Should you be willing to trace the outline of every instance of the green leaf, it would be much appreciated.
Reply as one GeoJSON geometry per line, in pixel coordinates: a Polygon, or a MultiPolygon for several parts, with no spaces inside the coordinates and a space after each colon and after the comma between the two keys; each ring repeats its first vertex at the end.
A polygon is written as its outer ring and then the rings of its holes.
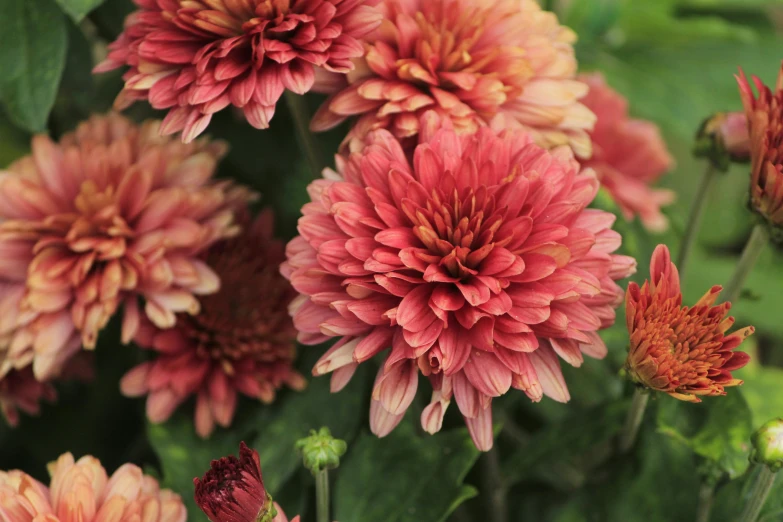
{"type": "Polygon", "coordinates": [[[754,430],[769,420],[780,416],[783,412],[783,393],[781,393],[781,385],[783,381],[783,369],[771,367],[764,367],[752,360],[745,368],[733,373],[736,377],[744,380],[741,390],[748,404],[752,414],[752,425],[754,430]]]}
{"type": "Polygon", "coordinates": [[[30,144],[29,135],[11,124],[7,117],[0,111],[0,169],[7,167],[10,163],[29,152],[30,148],[30,144]]]}
{"type": "Polygon", "coordinates": [[[730,478],[734,478],[744,473],[748,466],[748,456],[750,448],[750,436],[753,430],[751,411],[741,392],[737,389],[731,389],[726,396],[707,398],[701,403],[693,404],[662,397],[659,403],[657,419],[659,431],[676,439],[688,446],[697,454],[716,463],[721,470],[727,473],[730,478]]]}
{"type": "Polygon", "coordinates": [[[75,22],[79,22],[91,11],[96,8],[104,2],[104,0],[55,0],[60,6],[75,22]]]}
{"type": "Polygon", "coordinates": [[[479,454],[465,428],[445,431],[432,436],[417,434],[413,417],[409,415],[388,437],[380,439],[368,433],[362,434],[349,448],[349,452],[336,474],[334,502],[335,510],[333,518],[342,522],[405,522],[413,520],[432,522],[441,522],[463,502],[477,494],[476,489],[462,483],[479,454]]]}
{"type": "Polygon", "coordinates": [[[31,132],[43,131],[50,111],[54,102],[61,75],[64,69],[67,44],[65,18],[52,0],[3,0],[0,5],[0,98],[13,122],[31,132]]]}
{"type": "MultiPolygon", "coordinates": [[[[715,503],[712,510],[711,522],[736,522],[739,518],[741,511],[751,496],[751,487],[763,465],[754,465],[743,477],[729,482],[718,489],[715,494],[715,503]]],[[[783,517],[783,478],[778,471],[778,476],[774,483],[760,514],[757,522],[779,522],[783,517]]]]}
{"type": "Polygon", "coordinates": [[[622,400],[587,409],[581,409],[560,421],[550,424],[533,434],[529,442],[504,459],[501,465],[503,476],[510,485],[535,473],[540,466],[548,466],[553,462],[563,462],[582,455],[593,448],[611,441],[621,428],[629,405],[629,400],[622,400]]]}

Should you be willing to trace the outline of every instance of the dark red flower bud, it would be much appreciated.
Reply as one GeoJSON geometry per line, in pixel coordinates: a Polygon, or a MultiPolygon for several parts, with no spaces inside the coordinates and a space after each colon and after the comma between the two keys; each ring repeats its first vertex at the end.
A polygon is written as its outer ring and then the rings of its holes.
{"type": "Polygon", "coordinates": [[[212,461],[211,467],[201,479],[195,477],[195,501],[212,522],[270,522],[277,515],[277,511],[264,487],[262,477],[258,453],[241,441],[240,445],[239,458],[232,455],[212,461]]]}

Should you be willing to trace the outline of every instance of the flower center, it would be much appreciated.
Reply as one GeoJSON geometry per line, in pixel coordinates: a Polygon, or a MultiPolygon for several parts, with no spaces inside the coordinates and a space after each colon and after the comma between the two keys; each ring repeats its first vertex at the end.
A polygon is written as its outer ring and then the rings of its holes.
{"type": "Polygon", "coordinates": [[[124,257],[126,250],[126,241],[135,235],[122,216],[121,211],[116,201],[116,194],[115,187],[111,185],[101,190],[93,180],[87,180],[82,183],[80,192],[75,199],[75,208],[81,215],[75,217],[68,228],[65,239],[71,251],[77,253],[96,252],[98,261],[105,261],[124,257]]]}
{"type": "Polygon", "coordinates": [[[469,187],[461,196],[456,188],[448,195],[436,188],[424,207],[413,209],[404,204],[403,209],[414,224],[413,232],[425,246],[432,255],[427,261],[433,264],[439,264],[454,278],[464,278],[477,274],[477,267],[495,247],[495,234],[503,221],[501,213],[496,210],[494,196],[489,195],[486,187],[482,186],[475,190],[469,187]]]}

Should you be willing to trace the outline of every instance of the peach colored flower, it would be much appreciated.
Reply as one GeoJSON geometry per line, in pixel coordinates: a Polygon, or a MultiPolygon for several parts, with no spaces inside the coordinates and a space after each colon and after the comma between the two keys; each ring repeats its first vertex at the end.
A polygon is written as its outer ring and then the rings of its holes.
{"type": "MultiPolygon", "coordinates": [[[[210,468],[203,477],[194,479],[195,490],[194,497],[197,504],[212,522],[288,522],[288,519],[278,504],[274,502],[266,490],[263,483],[258,452],[241,442],[238,457],[231,455],[212,461],[210,468]]],[[[299,522],[298,515],[290,522],[299,522]]]]}
{"type": "Polygon", "coordinates": [[[650,278],[641,288],[634,282],[630,282],[626,295],[626,321],[630,339],[630,349],[626,365],[633,380],[648,388],[666,393],[677,399],[700,403],[700,395],[725,395],[725,388],[742,384],[741,380],[733,378],[730,372],[745,366],[750,359],[747,353],[733,351],[755,330],[751,325],[725,336],[734,323],[734,317],[726,317],[731,303],[715,304],[723,287],[714,286],[692,307],[682,306],[682,296],[677,268],[671,261],[668,247],[659,244],[651,257],[650,278]]]}
{"type": "Polygon", "coordinates": [[[290,306],[301,343],[316,344],[339,337],[314,368],[316,376],[332,372],[332,391],[341,390],[359,364],[384,351],[387,355],[375,383],[371,408],[371,429],[381,437],[397,425],[416,394],[419,373],[428,377],[433,388],[432,401],[422,414],[422,425],[430,434],[439,430],[447,406],[454,397],[480,450],[492,447],[491,400],[515,387],[537,402],[545,394],[561,402],[570,399],[557,356],[578,367],[584,354],[601,358],[607,351],[596,331],[612,324],[623,293],[614,281],[633,273],[635,261],[613,253],[621,244],[620,235],[610,229],[615,219],[610,213],[586,208],[597,194],[598,182],[590,171],[580,172],[567,146],[550,153],[534,144],[528,134],[514,130],[497,134],[486,126],[473,135],[460,135],[434,112],[425,113],[412,162],[407,158],[399,141],[387,129],[371,132],[367,147],[308,188],[312,201],[304,206],[298,229],[301,235],[289,243],[283,272],[302,295],[290,306]]]}
{"type": "Polygon", "coordinates": [[[322,74],[316,80],[316,90],[333,94],[312,120],[311,129],[326,130],[353,116],[359,117],[344,143],[355,151],[370,130],[384,128],[407,145],[415,146],[421,114],[433,109],[452,120],[458,132],[471,133],[500,114],[508,125],[522,126],[543,148],[569,144],[579,157],[589,157],[591,148],[588,132],[596,119],[578,100],[588,92],[586,85],[574,79],[577,66],[572,45],[577,38],[572,31],[559,25],[555,14],[543,11],[534,0],[386,0],[379,6],[385,15],[381,27],[366,37],[367,56],[357,59],[357,70],[345,76],[322,74]]]}
{"type": "Polygon", "coordinates": [[[189,142],[205,130],[213,114],[231,105],[242,110],[247,121],[256,128],[267,128],[275,112],[275,107],[285,88],[302,95],[313,86],[316,67],[339,74],[353,70],[352,58],[360,57],[364,51],[359,39],[379,26],[381,14],[372,7],[378,0],[133,0],[139,9],[126,18],[125,30],[111,46],[108,58],[94,69],[96,73],[127,66],[131,67],[124,76],[125,86],[114,104],[121,109],[140,99],[148,99],[153,108],[170,110],[160,130],[165,134],[183,131],[182,140],[189,142]]]}
{"type": "Polygon", "coordinates": [[[292,366],[296,353],[295,343],[296,331],[286,310],[295,293],[288,282],[279,274],[279,265],[285,259],[283,243],[273,237],[273,218],[271,212],[263,212],[253,224],[249,217],[239,222],[248,228],[238,237],[215,244],[203,257],[203,261],[215,270],[221,281],[221,288],[217,293],[200,298],[201,310],[197,315],[180,314],[175,327],[161,330],[148,321],[143,321],[135,340],[138,345],[157,351],[157,357],[132,369],[121,381],[121,389],[127,397],[148,394],[147,413],[151,422],[164,422],[190,395],[197,395],[195,419],[196,431],[204,438],[213,431],[215,422],[225,427],[231,425],[239,393],[269,403],[273,401],[276,390],[285,385],[301,391],[305,385],[304,379],[292,366]]]}
{"type": "Polygon", "coordinates": [[[0,515],[5,522],[139,522],[185,522],[187,513],[180,497],[167,489],[160,490],[155,478],[144,475],[139,467],[131,464],[124,464],[109,478],[98,460],[88,455],[76,461],[70,453],[65,453],[49,466],[51,481],[48,488],[22,471],[0,472],[0,515]]]}
{"type": "Polygon", "coordinates": [[[124,306],[123,339],[126,343],[134,336],[139,322],[138,298],[144,298],[146,316],[159,327],[173,327],[178,312],[199,313],[199,302],[195,296],[213,293],[220,287],[217,275],[197,256],[217,240],[236,234],[233,208],[251,197],[245,189],[235,188],[229,183],[210,180],[225,145],[203,141],[186,145],[158,135],[159,122],[148,122],[138,127],[117,114],[93,117],[55,143],[42,134],[32,139],[32,154],[17,161],[0,175],[0,375],[32,363],[36,379],[45,380],[56,374],[66,360],[82,346],[95,348],[97,335],[120,306],[124,306]]]}
{"type": "Polygon", "coordinates": [[[673,191],[650,187],[659,177],[672,168],[674,161],[665,144],[656,125],[648,121],[629,118],[627,100],[607,85],[601,73],[581,74],[578,78],[589,86],[590,90],[582,101],[598,118],[591,135],[593,146],[593,156],[582,165],[591,168],[597,173],[599,180],[618,205],[626,218],[630,220],[638,215],[646,228],[655,231],[664,231],[668,226],[668,220],[661,212],[661,207],[674,201],[675,195],[673,191]]]}
{"type": "Polygon", "coordinates": [[[774,92],[758,78],[752,76],[759,96],[755,95],[742,69],[738,78],[742,101],[747,118],[749,128],[751,145],[751,165],[750,204],[753,209],[775,227],[783,227],[783,64],[781,66],[774,92]]]}

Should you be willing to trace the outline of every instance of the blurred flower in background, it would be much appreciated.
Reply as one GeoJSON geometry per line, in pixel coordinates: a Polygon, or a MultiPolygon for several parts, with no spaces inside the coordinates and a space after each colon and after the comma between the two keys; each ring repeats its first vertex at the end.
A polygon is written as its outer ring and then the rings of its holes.
{"type": "Polygon", "coordinates": [[[668,220],[661,212],[661,207],[674,202],[675,192],[668,190],[651,188],[652,184],[662,175],[673,167],[674,162],[656,125],[648,121],[629,118],[627,100],[607,85],[601,73],[582,74],[577,78],[589,85],[589,93],[581,100],[597,117],[596,125],[590,134],[593,144],[593,153],[591,158],[582,162],[583,166],[591,168],[597,173],[599,180],[619,206],[625,218],[631,220],[637,215],[648,230],[663,231],[668,227],[668,220]]]}
{"type": "Polygon", "coordinates": [[[733,351],[755,331],[751,325],[726,335],[734,323],[734,317],[726,317],[732,304],[726,303],[715,305],[722,288],[714,285],[693,307],[682,306],[682,296],[677,268],[671,261],[668,249],[665,245],[659,245],[652,255],[649,280],[640,288],[634,281],[629,284],[626,296],[626,321],[630,339],[630,348],[626,366],[633,380],[650,389],[666,393],[680,400],[700,403],[702,395],[724,395],[726,387],[742,384],[741,380],[733,378],[731,372],[745,366],[750,359],[747,353],[733,351]]]}
{"type": "Polygon", "coordinates": [[[135,335],[139,321],[138,298],[144,297],[147,318],[161,328],[174,326],[177,312],[199,313],[197,296],[216,292],[220,284],[217,275],[197,255],[216,241],[238,233],[233,210],[251,197],[248,191],[229,182],[212,182],[211,177],[226,147],[221,143],[201,141],[187,145],[159,136],[159,122],[148,122],[139,126],[116,114],[92,117],[56,143],[41,134],[32,139],[32,154],[19,159],[0,174],[0,316],[0,376],[33,363],[34,376],[42,381],[56,375],[66,361],[82,347],[95,348],[98,334],[120,306],[124,306],[122,339],[127,342],[135,335]]]}
{"type": "Polygon", "coordinates": [[[16,470],[5,472],[0,471],[0,502],[4,522],[29,522],[33,520],[45,520],[49,522],[132,522],[142,520],[146,522],[185,522],[187,513],[180,496],[167,489],[160,489],[156,480],[150,476],[144,475],[139,467],[132,464],[124,464],[109,478],[97,458],[86,456],[76,461],[70,453],[65,453],[49,465],[51,480],[48,488],[22,471],[16,470]]]}
{"type": "Polygon", "coordinates": [[[623,293],[615,281],[634,272],[634,259],[613,254],[622,240],[612,229],[614,215],[586,208],[598,192],[598,180],[588,171],[581,172],[568,147],[549,152],[534,144],[525,132],[506,131],[499,135],[486,126],[473,135],[460,135],[432,110],[422,118],[420,140],[410,163],[399,141],[387,130],[372,132],[364,149],[308,187],[312,202],[305,205],[299,224],[300,236],[289,242],[283,272],[302,295],[291,306],[301,343],[317,344],[338,336],[339,340],[314,367],[316,376],[332,372],[332,390],[339,390],[349,381],[357,365],[386,350],[388,354],[374,385],[370,427],[379,437],[387,434],[401,419],[416,394],[419,372],[429,377],[434,390],[432,400],[421,417],[424,430],[438,432],[446,409],[453,395],[479,449],[486,450],[492,446],[491,400],[515,387],[537,402],[545,394],[561,402],[570,399],[557,356],[577,367],[584,356],[603,357],[607,348],[596,332],[612,324],[623,293]]]}
{"type": "Polygon", "coordinates": [[[38,415],[40,408],[40,402],[44,400],[50,402],[54,401],[57,396],[55,389],[51,384],[37,381],[33,374],[31,365],[19,370],[12,370],[0,379],[0,410],[10,425],[14,427],[19,424],[19,410],[31,415],[38,415]]]}
{"type": "Polygon", "coordinates": [[[276,390],[285,385],[297,390],[305,388],[305,380],[292,366],[296,353],[295,343],[296,333],[286,308],[295,294],[288,281],[279,274],[279,265],[285,259],[283,242],[273,238],[273,216],[267,210],[253,222],[247,215],[239,223],[247,228],[240,236],[214,245],[203,257],[203,262],[215,271],[221,282],[220,291],[200,298],[201,311],[195,315],[180,314],[174,329],[159,329],[149,320],[143,321],[135,340],[139,346],[157,351],[155,358],[136,367],[125,375],[121,383],[122,392],[129,397],[149,394],[147,401],[147,415],[152,422],[164,422],[181,403],[193,394],[197,396],[195,418],[196,430],[203,438],[212,433],[216,422],[224,427],[230,425],[234,415],[238,392],[269,404],[274,399],[276,390]]]}
{"type": "Polygon", "coordinates": [[[153,108],[170,110],[161,127],[163,135],[183,131],[182,141],[190,142],[207,128],[213,114],[231,105],[240,108],[249,123],[259,129],[268,127],[278,101],[286,89],[302,95],[310,90],[315,78],[315,66],[342,75],[354,69],[352,60],[365,53],[360,39],[380,24],[380,13],[372,7],[379,0],[226,0],[182,2],[170,0],[133,0],[140,9],[127,17],[125,30],[111,46],[108,58],[94,69],[97,73],[127,66],[131,68],[124,74],[125,86],[114,104],[120,110],[139,100],[148,99],[153,108]]]}
{"type": "MultiPolygon", "coordinates": [[[[279,505],[273,502],[263,483],[259,456],[256,450],[250,448],[242,441],[238,458],[231,455],[212,461],[210,468],[203,477],[194,479],[196,503],[212,522],[287,522],[288,520],[279,505]]],[[[296,516],[291,522],[298,522],[300,517],[296,516]]]]}
{"type": "Polygon", "coordinates": [[[587,93],[587,86],[574,79],[577,66],[572,45],[576,39],[575,33],[559,24],[555,14],[542,10],[534,0],[388,0],[380,4],[385,18],[380,28],[366,37],[367,55],[357,60],[357,70],[345,76],[321,75],[316,82],[316,90],[333,94],[314,117],[311,128],[318,131],[330,129],[351,116],[358,117],[344,144],[355,151],[370,130],[387,129],[405,145],[415,146],[420,117],[425,111],[434,110],[453,121],[456,131],[470,133],[500,114],[508,125],[523,127],[543,148],[569,144],[579,157],[589,157],[591,145],[586,131],[592,128],[595,118],[578,100],[587,93]]]}
{"type": "MultiPolygon", "coordinates": [[[[753,80],[759,95],[754,95],[753,90],[742,69],[738,78],[742,101],[747,117],[751,143],[751,159],[752,165],[750,191],[750,202],[752,209],[765,218],[770,224],[778,229],[783,226],[783,66],[781,66],[774,92],[754,75],[753,80]]],[[[773,239],[781,240],[781,233],[773,234],[773,239]]]]}

